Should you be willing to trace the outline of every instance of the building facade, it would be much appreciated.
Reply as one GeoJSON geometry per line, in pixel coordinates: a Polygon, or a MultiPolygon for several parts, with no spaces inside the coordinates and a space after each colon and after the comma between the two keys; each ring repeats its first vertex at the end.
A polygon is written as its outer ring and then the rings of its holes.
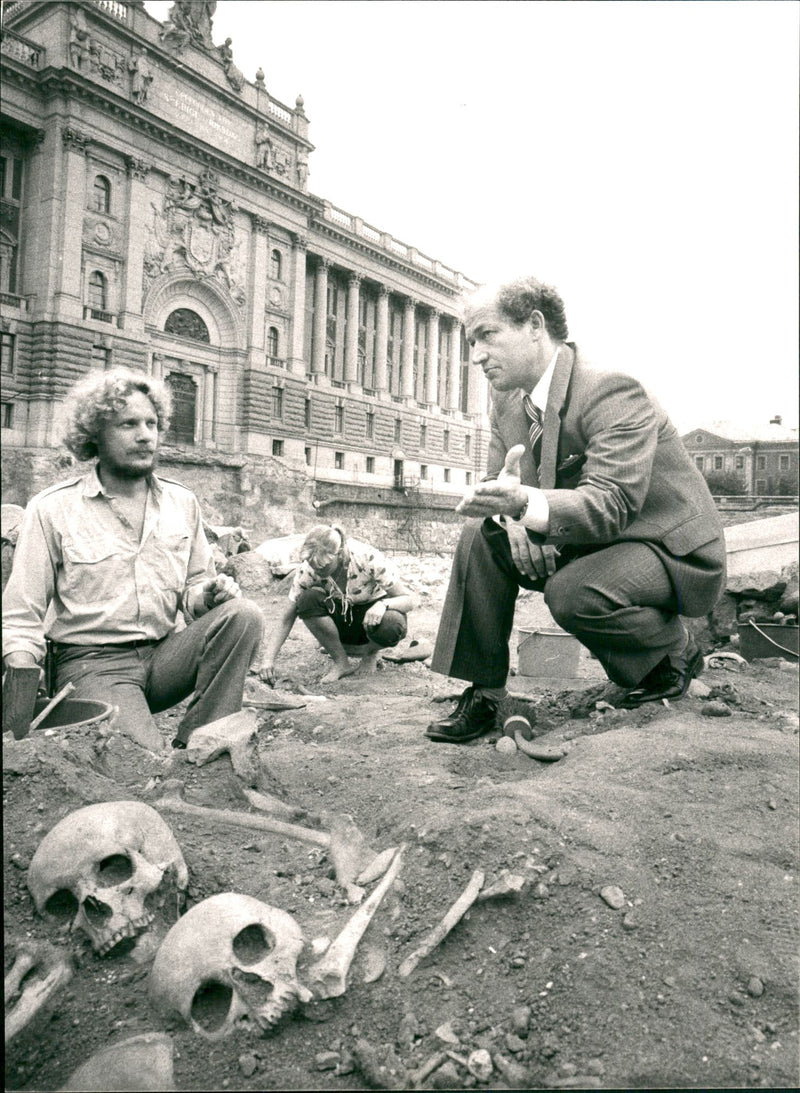
{"type": "Polygon", "coordinates": [[[36,450],[57,443],[57,410],[69,387],[89,370],[124,365],[162,376],[172,391],[174,411],[165,449],[190,458],[203,452],[280,462],[315,481],[458,493],[480,477],[486,458],[488,390],[480,369],[471,369],[457,304],[469,278],[309,192],[310,129],[301,97],[290,108],[271,95],[260,69],[252,82],[236,67],[230,45],[213,43],[213,4],[177,2],[163,25],[148,15],[141,2],[113,0],[37,3],[18,0],[4,4],[0,253],[2,304],[2,440],[7,447],[36,450]]]}
{"type": "Polygon", "coordinates": [[[697,466],[708,480],[713,494],[715,482],[738,480],[741,486],[740,493],[749,496],[798,496],[798,430],[784,427],[780,416],[776,416],[767,426],[744,427],[723,421],[699,427],[681,437],[684,445],[697,466]]]}

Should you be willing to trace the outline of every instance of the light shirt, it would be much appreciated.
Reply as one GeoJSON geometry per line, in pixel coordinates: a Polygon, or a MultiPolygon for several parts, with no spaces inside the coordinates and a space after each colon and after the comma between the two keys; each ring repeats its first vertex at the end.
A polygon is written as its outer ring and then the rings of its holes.
{"type": "Polygon", "coordinates": [[[401,579],[396,564],[370,545],[348,538],[345,545],[349,554],[344,592],[337,584],[333,577],[323,577],[318,575],[307,561],[303,561],[295,572],[289,595],[291,601],[296,602],[301,592],[315,587],[324,589],[328,597],[340,601],[346,614],[349,604],[371,603],[386,596],[401,579]]]}
{"type": "Polygon", "coordinates": [[[3,597],[3,655],[23,650],[42,660],[46,637],[58,642],[83,645],[124,643],[137,640],[160,640],[175,628],[179,610],[192,617],[202,602],[203,583],[215,575],[212,553],[203,531],[199,504],[193,493],[181,485],[155,476],[150,477],[142,536],[138,538],[93,468],[88,474],[42,491],[28,504],[16,548],[12,573],[3,597]]]}
{"type": "MultiPolygon", "coordinates": [[[[522,486],[528,496],[528,506],[519,518],[519,522],[532,531],[546,534],[549,528],[549,507],[545,494],[539,489],[534,487],[522,486]]],[[[555,352],[546,370],[530,393],[530,400],[541,410],[543,418],[545,412],[551,383],[560,346],[555,352]]]]}

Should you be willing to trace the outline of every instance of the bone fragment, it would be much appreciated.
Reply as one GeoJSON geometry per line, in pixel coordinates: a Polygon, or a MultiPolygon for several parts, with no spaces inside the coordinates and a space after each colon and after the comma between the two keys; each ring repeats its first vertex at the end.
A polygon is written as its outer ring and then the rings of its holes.
{"type": "Polygon", "coordinates": [[[374,946],[367,946],[365,953],[365,965],[361,981],[367,984],[377,981],[385,971],[386,965],[386,956],[384,951],[374,946]]]}
{"type": "Polygon", "coordinates": [[[75,690],[74,683],[68,682],[47,704],[37,716],[31,721],[30,728],[31,731],[35,730],[47,716],[58,704],[75,690]]]}
{"type": "Polygon", "coordinates": [[[348,903],[360,903],[366,893],[355,881],[360,872],[375,859],[376,855],[367,843],[366,839],[349,814],[332,813],[323,815],[323,821],[330,831],[329,856],[334,866],[337,881],[346,891],[348,903]]]}
{"type": "Polygon", "coordinates": [[[378,1052],[367,1040],[361,1037],[353,1044],[353,1053],[354,1059],[369,1089],[404,1090],[409,1088],[407,1073],[399,1062],[395,1069],[381,1062],[378,1052]]]}
{"type": "Polygon", "coordinates": [[[400,870],[405,847],[401,846],[397,852],[393,862],[380,883],[365,902],[358,908],[322,958],[308,969],[309,982],[316,998],[325,999],[339,996],[345,992],[347,974],[359,943],[386,892],[391,886],[400,870]]]}
{"type": "Polygon", "coordinates": [[[426,957],[436,948],[463,916],[476,899],[483,885],[485,877],[482,871],[476,870],[473,874],[468,885],[437,926],[428,934],[419,947],[402,962],[399,969],[399,974],[402,979],[408,977],[422,960],[426,957]]]}
{"type": "Polygon", "coordinates": [[[76,1070],[62,1089],[62,1093],[77,1091],[84,1093],[132,1090],[175,1091],[177,1087],[174,1080],[173,1063],[174,1048],[169,1034],[152,1031],[135,1035],[123,1041],[101,1048],[76,1070]]]}
{"type": "Polygon", "coordinates": [[[518,874],[513,874],[504,869],[495,883],[481,890],[476,899],[481,902],[488,899],[508,897],[521,893],[528,882],[527,878],[518,874]]]}
{"type": "Polygon", "coordinates": [[[728,660],[739,666],[749,663],[742,656],[734,652],[725,651],[723,652],[715,652],[705,657],[704,660],[706,668],[715,666],[713,661],[723,661],[728,660]]]}
{"type": "Polygon", "coordinates": [[[212,823],[216,822],[268,832],[316,844],[328,848],[331,842],[331,837],[328,833],[281,821],[270,817],[229,810],[215,809],[195,805],[185,801],[175,793],[164,796],[153,802],[153,807],[159,810],[181,815],[196,816],[212,823]]]}
{"type": "Polygon", "coordinates": [[[514,736],[515,741],[519,750],[530,757],[543,762],[554,762],[563,758],[567,755],[567,751],[564,747],[537,745],[535,742],[526,740],[518,730],[516,730],[514,736]]]}
{"type": "Polygon", "coordinates": [[[397,846],[385,850],[375,856],[370,864],[366,866],[356,878],[356,883],[360,885],[367,885],[381,877],[389,866],[397,850],[397,846]]]}
{"type": "Polygon", "coordinates": [[[444,1051],[440,1051],[430,1057],[427,1061],[414,1071],[409,1072],[409,1078],[412,1085],[417,1086],[421,1085],[429,1075],[439,1068],[448,1059],[448,1054],[444,1051]]]}
{"type": "Polygon", "coordinates": [[[73,973],[72,959],[45,942],[33,943],[24,942],[19,948],[16,961],[6,977],[4,984],[5,1006],[21,991],[21,997],[5,1014],[5,1042],[7,1043],[27,1026],[54,994],[71,980],[73,973]],[[30,973],[42,972],[41,977],[30,973]]]}
{"type": "Polygon", "coordinates": [[[261,811],[269,813],[289,822],[307,817],[307,810],[289,804],[270,794],[266,794],[248,787],[242,787],[242,792],[250,804],[261,811]]]}

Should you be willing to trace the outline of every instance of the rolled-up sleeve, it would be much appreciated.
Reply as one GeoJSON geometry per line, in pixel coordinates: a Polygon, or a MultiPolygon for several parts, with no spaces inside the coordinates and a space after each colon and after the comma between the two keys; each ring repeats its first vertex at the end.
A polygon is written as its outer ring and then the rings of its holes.
{"type": "Polygon", "coordinates": [[[36,505],[28,505],[15,550],[11,576],[3,595],[2,644],[3,656],[19,651],[32,653],[39,662],[44,658],[46,648],[44,624],[48,606],[53,597],[55,588],[55,574],[59,549],[57,536],[36,505]]]}

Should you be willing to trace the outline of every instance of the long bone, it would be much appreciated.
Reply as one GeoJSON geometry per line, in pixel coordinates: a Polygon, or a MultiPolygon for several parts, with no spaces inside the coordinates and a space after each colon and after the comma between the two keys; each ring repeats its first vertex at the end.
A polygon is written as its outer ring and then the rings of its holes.
{"type": "Polygon", "coordinates": [[[475,901],[484,883],[485,875],[481,870],[475,870],[466,888],[434,929],[428,933],[420,946],[403,961],[399,968],[398,973],[401,978],[407,978],[422,960],[432,952],[448,934],[475,901]]]}
{"type": "Polygon", "coordinates": [[[9,1041],[24,1029],[54,994],[71,980],[73,973],[71,958],[45,942],[23,942],[18,949],[15,962],[4,980],[4,996],[7,1009],[5,1017],[5,1043],[9,1041]],[[17,995],[21,995],[15,1004],[9,1005],[17,995]]]}
{"type": "Polygon", "coordinates": [[[346,991],[346,978],[358,945],[385,894],[391,886],[400,870],[405,844],[398,849],[392,863],[380,883],[368,898],[354,913],[320,960],[310,966],[307,972],[310,986],[316,998],[325,999],[341,996],[346,991]]]}
{"type": "Polygon", "coordinates": [[[168,793],[152,803],[152,807],[158,810],[184,815],[199,817],[211,822],[216,822],[268,832],[294,838],[328,848],[331,842],[331,834],[275,819],[267,815],[257,815],[230,810],[216,809],[195,805],[185,801],[179,794],[178,788],[170,785],[168,793]]]}

